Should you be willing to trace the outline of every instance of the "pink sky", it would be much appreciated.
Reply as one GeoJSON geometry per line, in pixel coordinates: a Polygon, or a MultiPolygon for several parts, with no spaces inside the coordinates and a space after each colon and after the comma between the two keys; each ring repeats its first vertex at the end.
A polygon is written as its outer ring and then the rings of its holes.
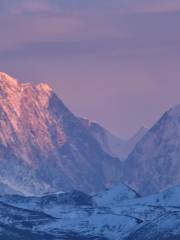
{"type": "Polygon", "coordinates": [[[180,69],[179,65],[180,59],[180,0],[174,0],[125,0],[95,0],[66,0],[35,0],[28,1],[22,0],[1,0],[0,5],[0,27],[1,31],[0,46],[0,61],[1,71],[5,71],[23,81],[38,82],[48,82],[71,110],[76,114],[97,121],[121,137],[129,137],[141,126],[149,127],[170,107],[180,103],[180,69]]]}

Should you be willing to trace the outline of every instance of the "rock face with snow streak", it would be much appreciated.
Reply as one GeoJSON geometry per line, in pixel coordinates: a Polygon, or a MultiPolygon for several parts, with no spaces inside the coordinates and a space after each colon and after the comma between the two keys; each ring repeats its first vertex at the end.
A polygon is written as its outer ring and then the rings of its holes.
{"type": "Polygon", "coordinates": [[[126,183],[131,186],[138,191],[143,194],[148,194],[156,192],[160,190],[176,184],[180,183],[180,105],[176,107],[171,109],[163,115],[161,119],[154,125],[137,145],[128,158],[125,164],[124,177],[123,179],[126,179],[126,183]]]}
{"type": "Polygon", "coordinates": [[[105,153],[97,141],[83,125],[80,120],[69,111],[48,85],[42,83],[37,85],[21,83],[4,73],[0,73],[0,182],[12,188],[16,191],[26,194],[40,194],[45,192],[62,190],[77,189],[87,192],[93,192],[101,190],[107,186],[119,180],[121,165],[119,161],[105,153]]]}

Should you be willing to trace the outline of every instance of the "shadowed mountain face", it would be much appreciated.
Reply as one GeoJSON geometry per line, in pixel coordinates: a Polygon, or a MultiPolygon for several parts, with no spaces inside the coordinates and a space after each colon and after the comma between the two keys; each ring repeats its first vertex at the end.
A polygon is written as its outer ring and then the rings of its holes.
{"type": "Polygon", "coordinates": [[[163,115],[161,119],[148,132],[136,146],[130,155],[125,163],[124,174],[124,179],[126,179],[126,183],[130,185],[139,192],[143,194],[148,194],[153,193],[172,185],[180,183],[180,106],[171,109],[163,115]]]}
{"type": "Polygon", "coordinates": [[[90,193],[98,191],[115,182],[120,179],[121,164],[119,159],[114,158],[104,152],[99,144],[82,122],[69,111],[48,85],[44,84],[32,85],[34,84],[22,84],[4,73],[0,73],[0,182],[14,189],[14,191],[21,192],[25,194],[40,194],[49,191],[76,189],[90,193]]]}
{"type": "Polygon", "coordinates": [[[114,135],[106,129],[102,127],[102,126],[95,122],[92,122],[87,119],[85,119],[81,118],[80,120],[84,125],[91,133],[94,138],[98,141],[101,146],[103,150],[112,156],[119,158],[121,161],[125,161],[135,146],[142,138],[146,133],[147,129],[143,127],[139,129],[139,130],[134,136],[127,140],[120,139],[120,138],[114,135]]]}

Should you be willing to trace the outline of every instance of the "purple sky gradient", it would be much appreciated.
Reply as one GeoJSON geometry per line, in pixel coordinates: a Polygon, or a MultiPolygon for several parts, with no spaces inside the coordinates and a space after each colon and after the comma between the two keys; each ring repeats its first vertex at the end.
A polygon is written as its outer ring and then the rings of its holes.
{"type": "Polygon", "coordinates": [[[1,70],[10,74],[25,82],[48,82],[71,110],[76,114],[97,121],[116,134],[124,138],[131,136],[141,126],[149,127],[170,107],[180,103],[180,30],[179,26],[180,20],[180,0],[174,0],[58,0],[0,0],[0,27],[1,31],[0,44],[0,62],[1,70]]]}

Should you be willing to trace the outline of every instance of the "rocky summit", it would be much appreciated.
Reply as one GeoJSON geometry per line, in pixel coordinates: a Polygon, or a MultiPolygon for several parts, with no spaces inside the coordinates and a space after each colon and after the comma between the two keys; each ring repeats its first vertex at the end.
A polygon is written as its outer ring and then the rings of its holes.
{"type": "Polygon", "coordinates": [[[0,74],[0,182],[3,186],[3,188],[13,192],[22,193],[26,195],[40,194],[51,191],[63,191],[75,189],[90,193],[101,190],[113,183],[118,181],[120,177],[121,163],[118,158],[107,155],[98,142],[84,125],[79,118],[69,111],[63,103],[48,85],[43,83],[37,84],[22,83],[2,72],[0,74]]]}

